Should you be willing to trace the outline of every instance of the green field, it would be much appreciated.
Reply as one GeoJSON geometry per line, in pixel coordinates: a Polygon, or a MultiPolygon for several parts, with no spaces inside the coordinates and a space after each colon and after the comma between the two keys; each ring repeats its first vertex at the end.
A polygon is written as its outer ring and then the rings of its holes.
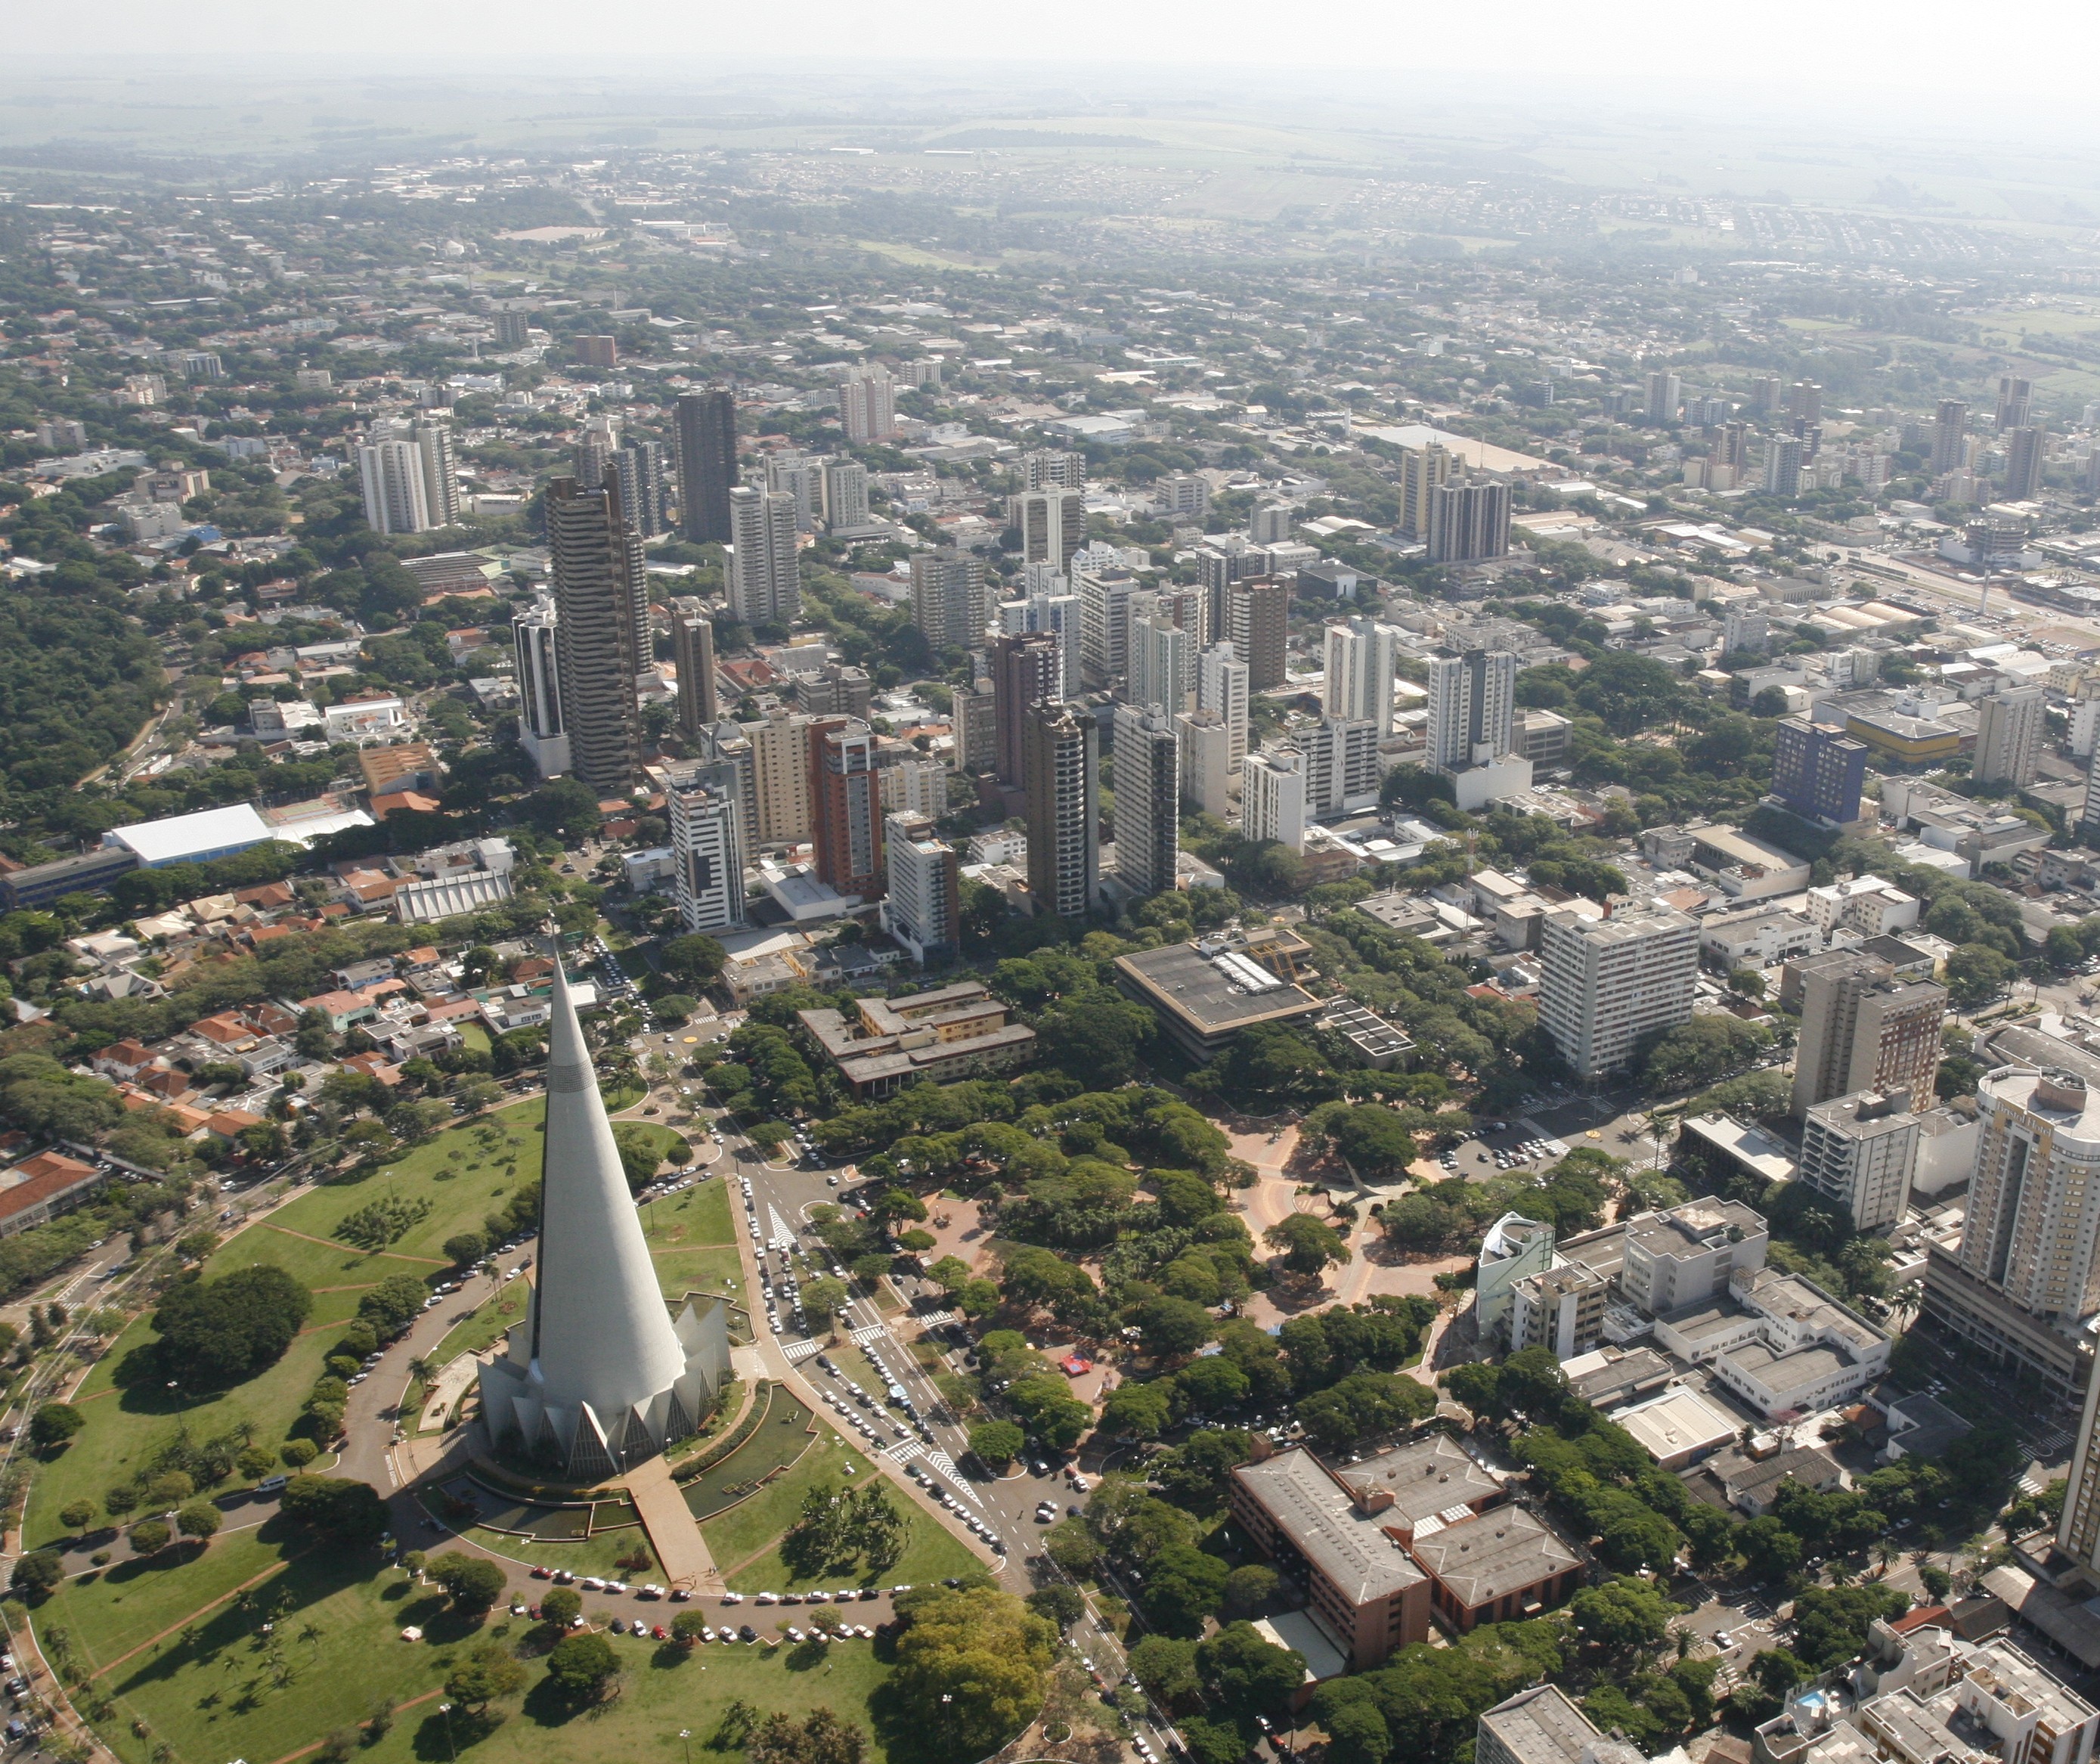
{"type": "Polygon", "coordinates": [[[312,1290],[315,1303],[306,1329],[278,1363],[249,1382],[210,1397],[186,1399],[170,1390],[139,1351],[155,1340],[148,1316],[134,1320],[89,1374],[75,1398],[87,1423],[62,1454],[36,1471],[24,1530],[32,1548],[64,1535],[56,1512],[76,1497],[99,1502],[106,1489],[126,1478],[179,1429],[205,1439],[246,1424],[258,1440],[274,1446],[285,1436],[342,1324],[354,1317],[361,1293],[394,1273],[436,1276],[449,1265],[440,1248],[448,1236],[475,1224],[523,1178],[536,1173],[540,1100],[535,1099],[443,1133],[392,1163],[305,1193],[264,1222],[249,1225],[227,1240],[205,1266],[208,1278],[261,1262],[280,1265],[312,1290]],[[330,1236],[345,1217],[377,1199],[429,1199],[432,1210],[382,1252],[369,1254],[330,1236]]]}
{"type": "Polygon", "coordinates": [[[377,1764],[433,1764],[458,1748],[481,1764],[628,1764],[634,1759],[677,1760],[677,1729],[688,1726],[703,1745],[733,1700],[798,1714],[821,1704],[872,1731],[870,1758],[885,1764],[890,1755],[867,1705],[888,1673],[867,1642],[811,1647],[709,1647],[686,1651],[614,1638],[624,1669],[618,1695],[595,1710],[573,1713],[547,1696],[540,1660],[527,1659],[528,1689],[490,1732],[461,1716],[450,1745],[435,1695],[457,1645],[471,1640],[522,1641],[527,1625],[501,1614],[474,1629],[446,1612],[439,1598],[391,1571],[359,1581],[377,1562],[346,1563],[322,1550],[299,1557],[243,1602],[199,1607],[269,1567],[278,1551],[250,1537],[215,1543],[202,1559],[177,1569],[73,1582],[42,1609],[39,1626],[65,1625],[82,1655],[95,1638],[90,1666],[104,1666],[164,1630],[170,1632],[95,1680],[114,1706],[99,1731],[126,1764],[143,1764],[156,1745],[166,1744],[179,1764],[217,1764],[227,1757],[279,1760],[365,1718],[382,1696],[399,1708],[390,1732],[358,1753],[377,1764]],[[399,1630],[413,1623],[426,1632],[423,1643],[401,1642],[399,1630]]]}
{"type": "Polygon", "coordinates": [[[650,1202],[643,1209],[644,1226],[663,1293],[673,1299],[691,1290],[724,1295],[741,1306],[745,1302],[741,1259],[735,1244],[729,1196],[721,1178],[709,1178],[677,1196],[650,1202]]]}

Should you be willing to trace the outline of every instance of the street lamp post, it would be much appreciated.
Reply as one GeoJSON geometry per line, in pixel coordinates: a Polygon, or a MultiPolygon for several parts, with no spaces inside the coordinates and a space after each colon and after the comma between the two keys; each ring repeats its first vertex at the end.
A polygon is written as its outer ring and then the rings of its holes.
{"type": "Polygon", "coordinates": [[[448,1701],[439,1704],[439,1709],[444,1720],[447,1735],[448,1758],[452,1761],[452,1764],[457,1764],[457,1754],[452,1720],[452,1704],[448,1701]]]}
{"type": "Polygon", "coordinates": [[[690,1743],[692,1731],[688,1728],[681,1728],[678,1735],[684,1745],[685,1764],[691,1764],[690,1743]]]}

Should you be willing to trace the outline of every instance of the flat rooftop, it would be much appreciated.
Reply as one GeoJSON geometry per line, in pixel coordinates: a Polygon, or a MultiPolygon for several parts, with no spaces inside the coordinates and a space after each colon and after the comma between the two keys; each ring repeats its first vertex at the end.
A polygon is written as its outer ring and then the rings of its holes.
{"type": "Polygon", "coordinates": [[[1260,990],[1251,990],[1235,966],[1204,957],[1193,944],[1183,943],[1118,957],[1114,966],[1148,1001],[1180,1016],[1207,1034],[1229,1031],[1251,1024],[1304,1016],[1324,1008],[1324,1003],[1300,987],[1267,975],[1269,984],[1260,990]]]}

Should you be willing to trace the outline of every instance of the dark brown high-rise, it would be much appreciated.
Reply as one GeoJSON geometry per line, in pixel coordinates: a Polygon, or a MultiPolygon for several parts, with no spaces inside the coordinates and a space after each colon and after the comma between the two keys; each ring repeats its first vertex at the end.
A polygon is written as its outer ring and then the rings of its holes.
{"type": "Polygon", "coordinates": [[[1024,781],[1024,727],[1027,707],[1057,696],[1061,637],[1051,631],[998,636],[988,646],[988,658],[993,689],[996,776],[1002,786],[1019,787],[1024,781]]]}
{"type": "Polygon", "coordinates": [[[632,524],[623,515],[616,480],[589,491],[567,476],[553,480],[546,493],[545,513],[553,595],[558,612],[556,644],[563,710],[570,740],[571,773],[603,798],[624,795],[640,770],[640,724],[637,692],[639,644],[638,608],[646,608],[642,555],[632,524]]]}
{"type": "Polygon", "coordinates": [[[737,453],[735,400],[726,389],[683,392],[675,402],[682,536],[690,543],[732,542],[729,493],[737,482],[737,453]]]}
{"type": "Polygon", "coordinates": [[[695,597],[682,597],[671,603],[674,661],[677,672],[677,707],[680,728],[688,735],[695,735],[719,721],[713,628],[703,602],[695,597]]]}
{"type": "Polygon", "coordinates": [[[840,717],[813,718],[808,729],[810,782],[814,829],[814,868],[818,879],[836,892],[873,900],[885,891],[880,778],[875,763],[879,737],[860,719],[840,717]]]}
{"type": "Polygon", "coordinates": [[[1256,578],[1229,584],[1224,592],[1225,637],[1249,670],[1248,690],[1256,692],[1282,685],[1285,678],[1290,591],[1287,581],[1273,578],[1256,578]]]}

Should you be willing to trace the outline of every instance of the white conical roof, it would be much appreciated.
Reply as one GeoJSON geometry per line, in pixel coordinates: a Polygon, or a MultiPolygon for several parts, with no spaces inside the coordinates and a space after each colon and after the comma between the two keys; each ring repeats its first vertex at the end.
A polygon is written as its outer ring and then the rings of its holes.
{"type": "Polygon", "coordinates": [[[572,1413],[585,1403],[599,1417],[615,1416],[665,1391],[686,1371],[686,1357],[665,1306],[564,975],[558,958],[553,989],[544,1155],[544,1187],[531,1348],[541,1402],[572,1413]]]}

